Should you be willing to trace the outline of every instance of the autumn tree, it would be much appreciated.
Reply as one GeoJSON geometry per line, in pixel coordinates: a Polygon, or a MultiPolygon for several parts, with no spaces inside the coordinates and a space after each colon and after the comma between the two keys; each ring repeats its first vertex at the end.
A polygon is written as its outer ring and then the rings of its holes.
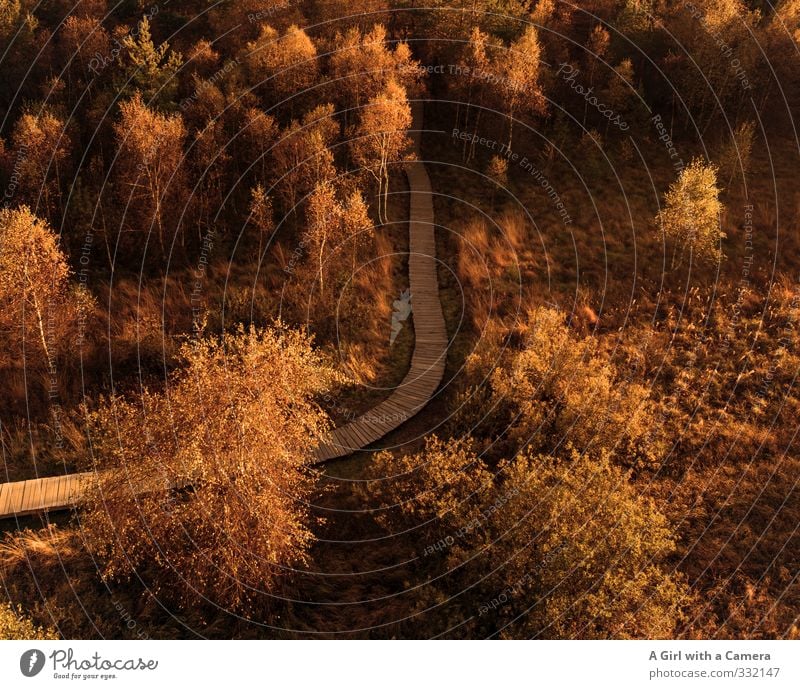
{"type": "Polygon", "coordinates": [[[37,21],[31,12],[28,4],[19,0],[0,0],[0,39],[3,45],[10,45],[16,33],[29,32],[31,36],[37,25],[37,21]]]}
{"type": "Polygon", "coordinates": [[[331,81],[330,91],[343,113],[346,127],[359,109],[378,95],[393,80],[404,86],[409,95],[419,95],[421,87],[421,73],[419,63],[412,58],[409,46],[404,42],[396,43],[392,50],[384,25],[376,24],[369,31],[363,32],[355,25],[343,34],[336,33],[329,69],[331,81]]]}
{"type": "Polygon", "coordinates": [[[340,240],[339,233],[341,226],[341,207],[337,201],[333,184],[329,182],[319,182],[309,197],[307,207],[307,225],[306,234],[307,240],[316,256],[317,270],[321,296],[325,296],[325,281],[324,276],[328,269],[326,261],[331,245],[340,240]]]}
{"type": "Polygon", "coordinates": [[[624,465],[638,469],[655,465],[661,461],[664,450],[663,439],[652,423],[654,411],[646,389],[635,383],[624,381],[611,361],[601,353],[594,351],[591,339],[579,339],[570,329],[562,312],[549,307],[539,307],[529,314],[518,334],[525,346],[490,374],[491,406],[511,442],[509,453],[524,445],[542,452],[552,452],[568,444],[582,450],[602,450],[624,465]]]}
{"type": "Polygon", "coordinates": [[[601,92],[601,98],[611,108],[613,116],[607,118],[605,132],[607,134],[613,119],[625,131],[632,126],[640,124],[644,119],[645,110],[641,96],[636,87],[633,64],[630,58],[624,58],[615,66],[606,86],[601,92]]]}
{"type": "Polygon", "coordinates": [[[327,104],[318,106],[307,113],[300,122],[292,121],[281,134],[272,151],[276,193],[284,203],[285,211],[295,213],[298,201],[308,195],[321,182],[333,180],[336,176],[336,170],[333,155],[329,147],[340,129],[333,116],[333,105],[327,104]]]}
{"type": "Polygon", "coordinates": [[[338,252],[341,257],[345,252],[344,246],[349,245],[349,252],[352,257],[352,266],[354,270],[358,249],[367,244],[372,235],[372,225],[361,191],[355,190],[342,202],[338,198],[337,190],[331,182],[321,182],[316,187],[308,199],[306,216],[307,220],[305,238],[316,257],[317,268],[316,272],[320,285],[321,296],[325,297],[325,275],[337,268],[341,269],[341,259],[333,255],[338,252]]]}
{"type": "Polygon", "coordinates": [[[33,11],[35,5],[25,0],[0,0],[0,44],[3,48],[2,62],[3,70],[3,78],[0,82],[0,91],[3,103],[10,103],[14,97],[18,97],[17,91],[31,80],[31,71],[36,72],[36,66],[30,57],[35,54],[36,44],[36,33],[39,23],[33,11]]]}
{"type": "Polygon", "coordinates": [[[262,184],[258,184],[251,189],[247,225],[255,230],[258,234],[258,255],[260,260],[265,238],[267,235],[271,234],[275,226],[273,214],[272,199],[266,192],[262,184]]]}
{"type": "Polygon", "coordinates": [[[338,97],[338,101],[347,118],[350,110],[356,111],[379,92],[390,67],[390,54],[386,45],[386,33],[384,27],[377,25],[365,34],[356,26],[350,28],[344,33],[337,33],[334,39],[334,48],[329,63],[329,70],[332,83],[332,89],[338,97]]]}
{"type": "Polygon", "coordinates": [[[20,182],[20,200],[50,218],[55,218],[57,213],[61,211],[61,177],[67,164],[72,146],[65,122],[46,108],[26,111],[16,123],[12,135],[12,160],[17,169],[20,182]]]}
{"type": "Polygon", "coordinates": [[[746,119],[737,125],[722,144],[718,157],[720,174],[730,188],[736,178],[741,178],[742,184],[746,183],[751,164],[751,158],[755,135],[755,122],[746,119]]]}
{"type": "Polygon", "coordinates": [[[39,348],[48,367],[52,365],[53,358],[62,344],[63,320],[75,307],[70,303],[69,270],[66,258],[58,246],[57,238],[47,223],[34,215],[27,206],[14,209],[0,209],[0,325],[4,357],[13,361],[29,356],[39,348]]]}
{"type": "Polygon", "coordinates": [[[467,39],[472,28],[478,26],[483,30],[499,35],[513,32],[529,15],[531,2],[520,0],[429,0],[423,9],[414,5],[414,15],[411,24],[414,30],[434,40],[459,41],[467,39]]]}
{"type": "Polygon", "coordinates": [[[198,233],[201,238],[203,231],[213,226],[215,218],[223,202],[224,192],[230,169],[231,156],[227,148],[228,139],[225,131],[224,122],[220,119],[210,119],[203,128],[195,132],[187,162],[192,179],[196,180],[192,196],[192,205],[198,226],[198,233]]]}
{"type": "Polygon", "coordinates": [[[527,453],[503,462],[493,472],[482,462],[469,438],[447,441],[431,438],[422,451],[398,457],[386,452],[377,456],[363,494],[380,496],[379,521],[394,533],[411,532],[418,555],[417,567],[432,567],[434,592],[422,591],[420,604],[434,610],[443,629],[470,638],[494,635],[509,638],[639,638],[668,637],[675,634],[686,590],[684,582],[670,571],[667,560],[675,549],[675,540],[665,518],[628,483],[628,476],[603,454],[570,452],[562,459],[527,453]]]}
{"type": "Polygon", "coordinates": [[[117,142],[118,152],[114,167],[121,203],[125,211],[123,226],[128,232],[155,231],[163,249],[166,231],[175,228],[173,224],[179,216],[187,195],[184,178],[183,161],[183,148],[186,135],[185,127],[180,115],[163,115],[148,107],[138,93],[133,98],[120,106],[120,119],[114,126],[117,142]]]}
{"type": "MultiPolygon", "coordinates": [[[[490,530],[493,545],[466,566],[475,581],[481,572],[492,572],[480,585],[482,599],[477,602],[477,625],[482,636],[493,634],[508,638],[669,638],[676,633],[687,591],[682,578],[673,573],[667,559],[675,552],[676,541],[664,516],[628,482],[628,476],[602,454],[573,452],[566,460],[526,454],[509,461],[499,472],[501,478],[495,489],[493,504],[504,502],[492,515],[490,530]]],[[[448,564],[455,566],[476,553],[468,543],[451,551],[448,564]]]]}
{"type": "Polygon", "coordinates": [[[57,43],[61,61],[66,67],[66,76],[69,93],[77,95],[82,88],[96,77],[99,71],[98,56],[109,56],[111,50],[110,37],[97,18],[72,15],[66,18],[57,35],[57,43]]]}
{"type": "MultiPolygon", "coordinates": [[[[588,66],[588,75],[589,83],[591,88],[595,88],[595,78],[598,62],[603,61],[608,51],[610,44],[610,34],[602,25],[598,24],[592,30],[586,45],[586,62],[588,66]]],[[[588,112],[588,100],[585,100],[584,107],[583,125],[585,126],[588,112]]]]}
{"type": "Polygon", "coordinates": [[[387,207],[390,166],[404,159],[411,146],[411,141],[407,133],[412,123],[411,110],[406,97],[406,90],[400,85],[392,80],[384,91],[366,105],[351,139],[351,151],[354,162],[373,177],[377,185],[378,201],[378,217],[381,222],[388,222],[387,207]]]}
{"type": "Polygon", "coordinates": [[[279,29],[286,29],[291,22],[298,23],[303,17],[299,6],[286,0],[231,0],[214,4],[208,11],[209,22],[217,43],[232,52],[241,47],[243,41],[256,38],[265,22],[279,29]]]}
{"type": "Polygon", "coordinates": [[[60,638],[55,630],[51,628],[44,628],[35,624],[27,617],[19,606],[15,607],[8,603],[0,603],[0,640],[56,640],[60,638]]]}
{"type": "Polygon", "coordinates": [[[146,574],[155,591],[189,603],[202,598],[239,610],[268,607],[267,601],[284,589],[292,568],[308,563],[313,521],[307,506],[314,484],[309,468],[318,439],[328,430],[327,418],[315,401],[332,379],[330,372],[305,335],[278,325],[264,330],[240,328],[238,332],[187,344],[181,349],[186,365],[171,378],[168,394],[145,390],[135,402],[116,397],[105,401],[89,417],[95,472],[81,521],[91,551],[102,560],[105,579],[121,579],[146,574]]]}
{"type": "Polygon", "coordinates": [[[352,269],[355,270],[357,257],[362,250],[370,246],[374,235],[374,225],[369,216],[368,206],[360,189],[352,189],[347,195],[342,206],[342,231],[346,242],[349,246],[352,258],[352,269]]]}
{"type": "Polygon", "coordinates": [[[763,27],[763,33],[759,40],[775,73],[778,83],[784,83],[795,76],[796,72],[792,64],[778,58],[789,50],[793,50],[795,45],[800,41],[800,2],[796,0],[781,0],[773,4],[774,11],[767,14],[763,27]]]}
{"type": "Polygon", "coordinates": [[[288,101],[288,107],[282,108],[293,114],[297,99],[303,100],[302,95],[304,91],[317,83],[319,76],[316,47],[311,39],[302,29],[295,25],[290,26],[282,37],[277,30],[268,25],[264,25],[257,40],[247,44],[245,59],[251,82],[268,98],[270,106],[279,108],[288,101]]]}
{"type": "Polygon", "coordinates": [[[375,482],[363,486],[364,497],[377,494],[385,508],[378,516],[380,523],[390,529],[400,524],[404,527],[412,526],[419,542],[435,543],[440,539],[458,532],[465,525],[481,521],[481,511],[493,492],[492,476],[475,452],[474,444],[468,436],[456,439],[443,439],[432,436],[426,439],[424,451],[396,456],[388,451],[377,454],[367,476],[375,482]]]}
{"type": "Polygon", "coordinates": [[[184,69],[205,79],[212,77],[219,67],[220,59],[220,53],[215,48],[213,44],[205,38],[201,38],[193,44],[187,53],[187,58],[184,67],[184,69]]]}
{"type": "Polygon", "coordinates": [[[691,257],[705,263],[718,263],[722,258],[721,240],[725,237],[720,224],[723,205],[719,200],[720,191],[717,184],[717,167],[697,158],[682,170],[665,195],[663,207],[656,216],[655,221],[663,234],[675,247],[672,262],[673,267],[679,264],[684,252],[688,249],[691,257]]]}
{"type": "Polygon", "coordinates": [[[469,40],[462,46],[455,68],[464,76],[455,82],[454,87],[459,101],[457,113],[456,128],[471,131],[470,143],[465,139],[463,146],[462,156],[465,161],[470,159],[474,156],[476,136],[483,112],[489,106],[493,96],[490,83],[491,65],[496,56],[497,47],[487,34],[476,27],[472,30],[469,40]]]}
{"type": "Polygon", "coordinates": [[[243,175],[248,169],[258,183],[266,184],[270,177],[273,169],[272,150],[278,140],[279,128],[274,118],[258,108],[252,107],[245,110],[237,127],[237,135],[232,142],[232,146],[236,154],[236,162],[240,167],[243,175]]]}
{"type": "Polygon", "coordinates": [[[209,120],[226,120],[224,115],[228,101],[225,95],[216,85],[202,79],[198,74],[194,72],[190,82],[192,87],[191,94],[180,101],[179,105],[185,124],[189,130],[201,130],[209,120]]]}
{"type": "Polygon", "coordinates": [[[677,85],[675,91],[679,94],[686,122],[702,130],[720,110],[736,109],[749,101],[757,84],[757,68],[760,55],[758,39],[754,38],[762,14],[757,10],[750,10],[742,0],[696,0],[689,12],[685,7],[675,6],[667,21],[673,36],[688,49],[688,54],[676,58],[671,54],[664,60],[665,70],[669,79],[677,85]]]}
{"type": "Polygon", "coordinates": [[[539,75],[541,59],[541,50],[536,29],[532,24],[527,26],[523,34],[504,51],[500,52],[497,65],[497,76],[509,125],[508,148],[512,143],[514,123],[520,108],[524,103],[527,112],[542,113],[546,110],[545,101],[539,82],[539,75]]]}

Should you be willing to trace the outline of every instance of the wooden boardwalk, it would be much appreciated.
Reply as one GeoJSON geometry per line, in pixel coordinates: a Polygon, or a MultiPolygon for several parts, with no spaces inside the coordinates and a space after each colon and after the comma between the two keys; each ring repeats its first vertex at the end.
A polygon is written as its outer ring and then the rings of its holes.
{"type": "Polygon", "coordinates": [[[44,511],[63,509],[67,509],[73,505],[80,496],[91,477],[91,473],[79,473],[0,484],[0,518],[23,516],[44,511]]]}
{"type": "MultiPolygon", "coordinates": [[[[410,369],[401,384],[382,402],[368,412],[349,423],[334,430],[316,450],[316,461],[322,462],[348,455],[371,445],[415,415],[427,404],[443,378],[448,342],[438,287],[433,206],[430,181],[423,162],[408,162],[405,167],[410,190],[409,231],[409,280],[415,341],[410,369]]],[[[69,509],[78,501],[91,474],[82,473],[0,484],[0,518],[17,517],[50,510],[69,509]]],[[[411,135],[419,158],[422,124],[422,103],[417,101],[414,105],[414,125],[411,135]]]]}
{"type": "MultiPolygon", "coordinates": [[[[409,229],[409,281],[415,342],[410,368],[405,378],[389,397],[364,415],[337,429],[318,448],[316,453],[318,461],[325,461],[350,454],[375,442],[415,415],[426,405],[441,382],[444,372],[448,341],[438,288],[434,217],[430,181],[423,162],[415,161],[405,165],[410,192],[409,229]]],[[[415,151],[421,159],[422,102],[414,104],[414,126],[412,132],[415,151]]]]}

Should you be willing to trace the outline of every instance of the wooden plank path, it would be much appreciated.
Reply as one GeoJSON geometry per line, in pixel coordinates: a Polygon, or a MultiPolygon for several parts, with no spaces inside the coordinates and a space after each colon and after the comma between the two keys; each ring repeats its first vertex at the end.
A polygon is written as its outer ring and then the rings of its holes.
{"type": "MultiPolygon", "coordinates": [[[[351,454],[374,443],[418,413],[429,401],[443,379],[448,341],[438,288],[434,217],[430,181],[423,162],[415,160],[404,165],[410,190],[409,229],[409,277],[415,344],[409,371],[398,387],[382,402],[368,412],[349,423],[333,430],[315,451],[316,461],[320,463],[351,454]]],[[[0,519],[52,510],[69,509],[78,501],[90,478],[89,472],[0,484],[0,519]]],[[[413,106],[414,124],[411,135],[417,157],[421,159],[422,103],[417,101],[413,106]]]]}
{"type": "MultiPolygon", "coordinates": [[[[430,181],[424,163],[418,160],[406,164],[405,169],[410,189],[409,230],[409,282],[415,338],[415,344],[410,368],[404,379],[388,398],[368,412],[349,423],[334,430],[316,451],[317,461],[325,461],[350,454],[371,445],[412,417],[426,405],[438,387],[444,374],[448,340],[438,288],[434,217],[430,181]]],[[[422,103],[414,103],[414,124],[411,134],[417,156],[421,159],[422,103]]]]}
{"type": "Polygon", "coordinates": [[[23,516],[50,510],[68,509],[77,501],[91,477],[90,472],[73,474],[0,484],[0,518],[23,516]]]}

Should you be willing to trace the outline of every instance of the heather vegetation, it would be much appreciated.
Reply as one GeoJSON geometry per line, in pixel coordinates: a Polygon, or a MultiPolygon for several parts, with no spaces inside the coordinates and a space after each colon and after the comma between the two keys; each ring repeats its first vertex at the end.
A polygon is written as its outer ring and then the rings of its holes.
{"type": "Polygon", "coordinates": [[[89,470],[85,497],[74,511],[0,520],[0,638],[187,637],[560,638],[799,638],[800,464],[796,448],[800,237],[795,183],[800,147],[793,117],[800,101],[796,47],[800,34],[798,3],[748,0],[432,1],[397,1],[279,0],[173,3],[0,0],[0,338],[2,481],[89,470]],[[439,291],[449,336],[444,382],[425,409],[365,451],[319,466],[314,451],[327,431],[373,408],[404,378],[416,342],[413,305],[400,323],[395,303],[409,286],[409,160],[423,160],[432,185],[439,291]]]}

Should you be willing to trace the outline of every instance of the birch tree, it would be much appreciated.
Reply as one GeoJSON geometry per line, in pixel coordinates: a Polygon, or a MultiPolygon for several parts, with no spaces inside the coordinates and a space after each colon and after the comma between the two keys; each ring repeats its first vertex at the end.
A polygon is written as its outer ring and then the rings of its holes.
{"type": "Polygon", "coordinates": [[[388,86],[363,109],[359,122],[351,140],[351,150],[354,162],[374,178],[377,186],[378,198],[378,217],[382,223],[388,222],[387,206],[390,168],[392,164],[401,161],[411,147],[411,140],[407,133],[412,123],[411,110],[406,97],[406,90],[395,81],[391,81],[388,86]]]}
{"type": "Polygon", "coordinates": [[[693,258],[705,263],[718,263],[722,258],[721,242],[725,235],[721,228],[720,219],[724,207],[719,198],[720,191],[717,184],[717,167],[697,158],[680,172],[678,179],[672,183],[664,199],[664,206],[655,219],[661,231],[674,246],[672,267],[678,266],[684,253],[688,250],[693,258]]]}

